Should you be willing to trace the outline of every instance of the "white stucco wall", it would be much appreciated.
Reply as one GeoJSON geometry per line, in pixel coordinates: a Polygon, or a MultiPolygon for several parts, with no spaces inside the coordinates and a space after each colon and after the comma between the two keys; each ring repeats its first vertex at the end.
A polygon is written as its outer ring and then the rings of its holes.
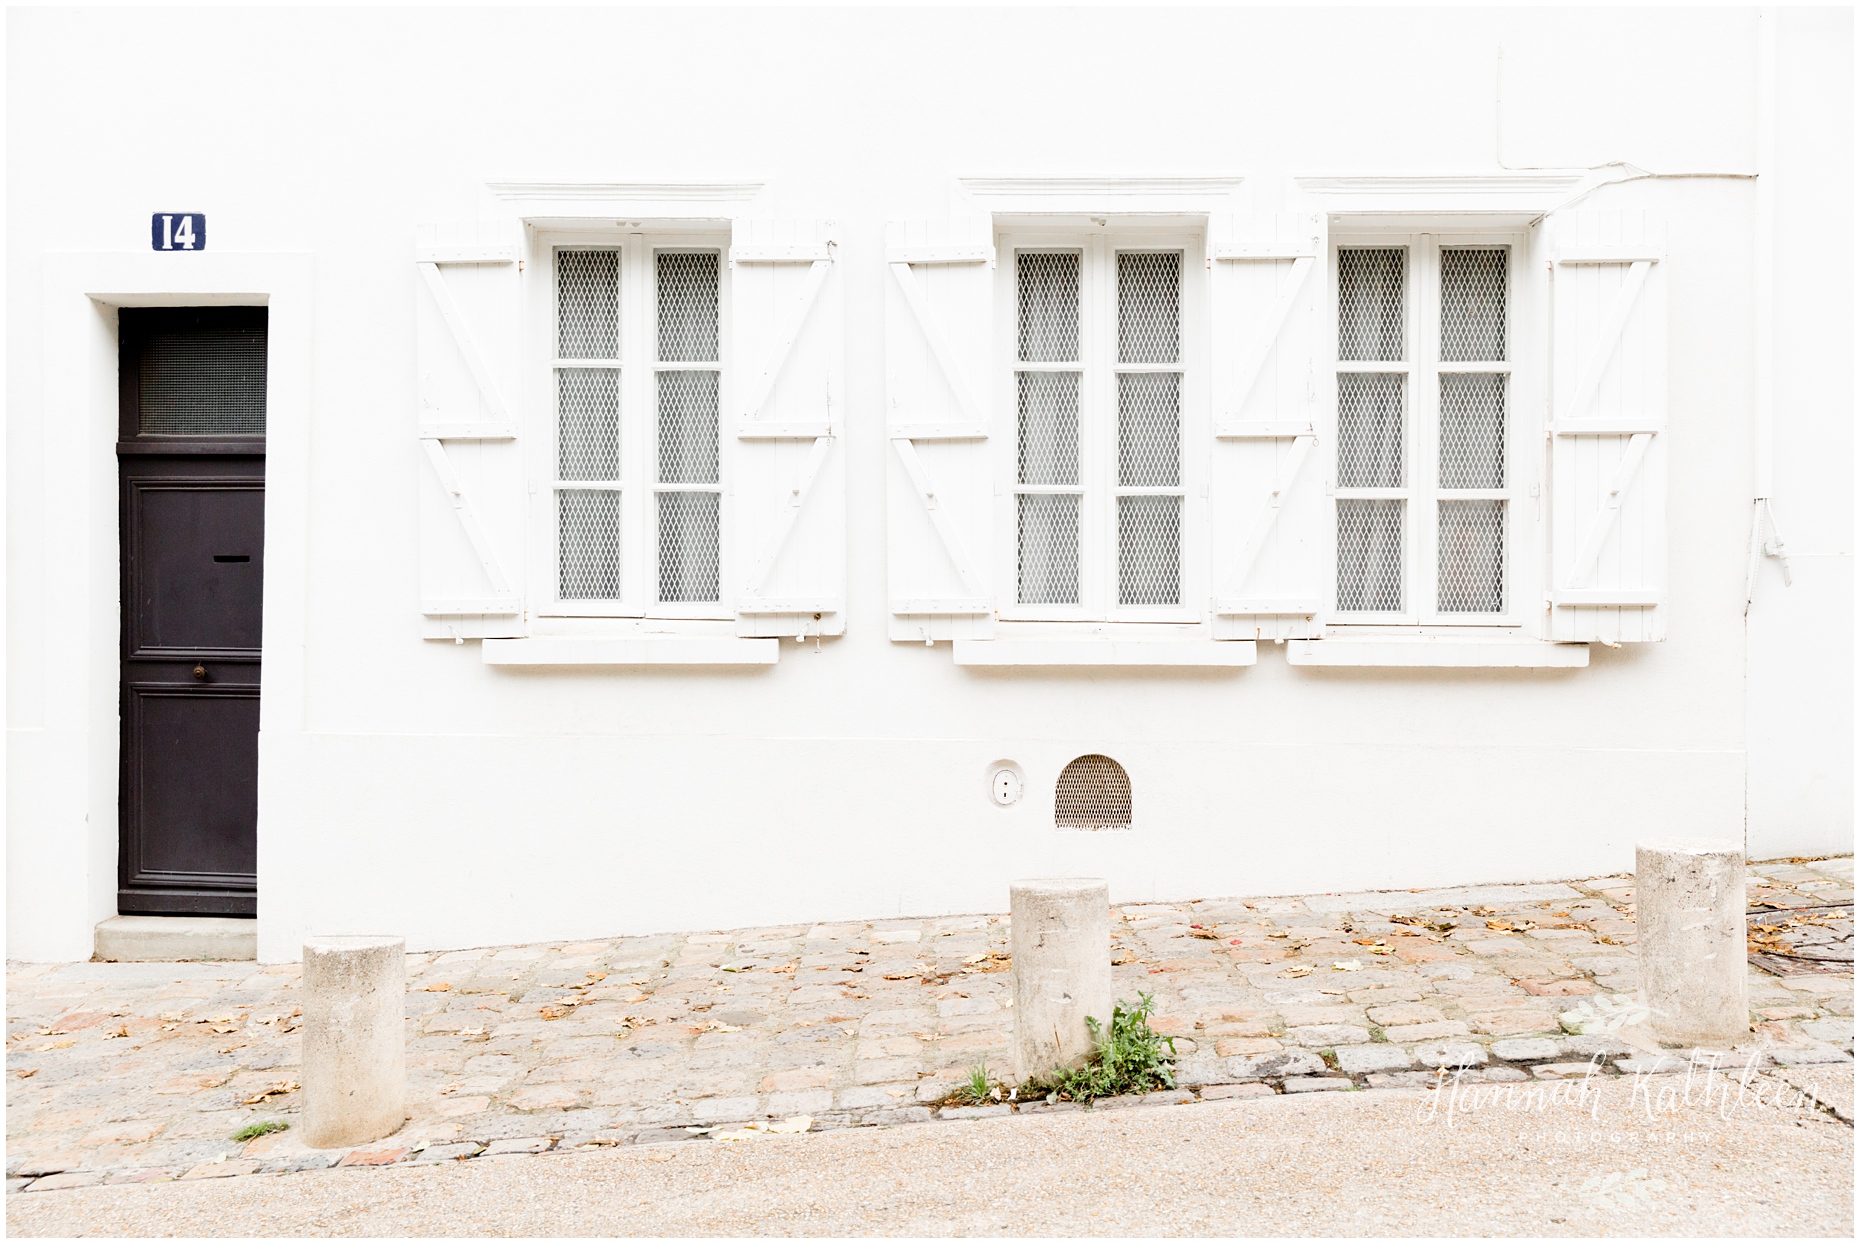
{"type": "Polygon", "coordinates": [[[288,959],[311,930],[401,932],[414,948],[846,916],[1003,909],[1009,876],[1103,873],[1120,899],[1545,878],[1632,868],[1634,838],[1656,831],[1743,834],[1759,855],[1851,849],[1851,34],[1846,14],[1782,14],[1778,228],[1819,248],[1777,247],[1778,510],[1799,556],[1790,590],[1767,563],[1747,634],[1743,608],[1752,470],[1753,229],[1757,94],[1752,11],[1159,12],[286,11],[189,12],[15,11],[8,16],[8,955],[87,957],[91,926],[115,910],[115,466],[105,437],[76,435],[65,416],[110,418],[105,329],[45,314],[84,263],[53,252],[123,252],[144,281],[150,210],[205,210],[214,256],[307,254],[234,281],[281,280],[302,310],[307,423],[271,443],[260,861],[260,957],[288,959]],[[1670,639],[1593,653],[1589,669],[1535,672],[1296,670],[1268,643],[1254,668],[1230,671],[972,671],[953,667],[949,650],[886,640],[883,223],[948,210],[954,177],[977,174],[1241,175],[1271,195],[1302,173],[1584,168],[1622,161],[1665,175],[1600,189],[1588,206],[1658,209],[1670,220],[1670,639]],[[476,648],[419,639],[412,232],[419,221],[477,214],[490,178],[762,178],[779,212],[843,221],[848,392],[848,632],[756,671],[517,671],[486,668],[476,648]],[[1138,826],[1126,835],[1059,834],[1050,827],[1052,782],[1067,759],[1092,750],[1118,757],[1135,782],[1138,826]],[[1000,757],[1027,768],[1028,796],[1010,810],[986,802],[985,767],[1000,757]],[[75,478],[103,497],[76,534],[52,518],[75,478]]]}

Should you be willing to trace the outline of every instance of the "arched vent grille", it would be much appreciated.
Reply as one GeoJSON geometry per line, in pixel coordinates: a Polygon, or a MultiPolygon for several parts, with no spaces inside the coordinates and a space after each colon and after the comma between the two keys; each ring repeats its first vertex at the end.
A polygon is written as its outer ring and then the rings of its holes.
{"type": "Polygon", "coordinates": [[[1058,828],[1099,830],[1129,828],[1132,820],[1132,798],[1129,777],[1122,766],[1108,756],[1092,754],[1079,757],[1066,766],[1057,783],[1055,807],[1055,823],[1058,828]]]}

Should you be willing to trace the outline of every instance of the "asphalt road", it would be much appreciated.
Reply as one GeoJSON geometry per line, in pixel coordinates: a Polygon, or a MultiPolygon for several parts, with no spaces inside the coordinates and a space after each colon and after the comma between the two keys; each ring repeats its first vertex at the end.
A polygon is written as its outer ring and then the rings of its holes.
{"type": "MultiPolygon", "coordinates": [[[[1745,1100],[1703,1099],[1701,1082],[1683,1102],[1684,1076],[1609,1082],[1586,1102],[1456,1101],[1417,1091],[1355,1092],[768,1137],[737,1143],[711,1141],[452,1163],[13,1194],[7,1197],[9,1235],[1108,1235],[1854,1235],[1853,1128],[1821,1110],[1745,1100]]],[[[1852,1067],[1825,1072],[1851,1104],[1852,1067]]]]}

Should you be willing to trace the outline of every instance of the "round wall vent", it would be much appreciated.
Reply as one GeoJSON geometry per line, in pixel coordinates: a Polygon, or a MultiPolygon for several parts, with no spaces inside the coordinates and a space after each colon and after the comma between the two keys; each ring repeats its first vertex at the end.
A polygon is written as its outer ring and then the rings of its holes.
{"type": "Polygon", "coordinates": [[[1077,758],[1068,764],[1058,779],[1055,802],[1055,824],[1057,828],[1099,830],[1130,828],[1132,821],[1132,795],[1128,774],[1118,762],[1104,755],[1090,754],[1077,758]]]}

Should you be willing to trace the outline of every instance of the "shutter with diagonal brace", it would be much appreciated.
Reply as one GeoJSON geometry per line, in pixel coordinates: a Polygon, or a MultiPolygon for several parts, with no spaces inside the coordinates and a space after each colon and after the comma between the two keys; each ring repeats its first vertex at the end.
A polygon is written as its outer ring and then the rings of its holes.
{"type": "Polygon", "coordinates": [[[1325,499],[1317,443],[1323,430],[1316,416],[1314,351],[1321,336],[1323,225],[1311,215],[1259,219],[1216,218],[1212,223],[1209,253],[1215,446],[1210,495],[1213,520],[1214,636],[1218,639],[1300,638],[1318,635],[1317,616],[1325,596],[1325,499]]]}
{"type": "Polygon", "coordinates": [[[524,635],[521,574],[526,496],[523,461],[516,439],[520,339],[519,248],[515,222],[431,226],[420,231],[417,247],[416,316],[420,450],[421,611],[425,638],[457,640],[524,635]]]}
{"type": "Polygon", "coordinates": [[[732,395],[730,405],[737,444],[731,502],[735,537],[737,634],[747,637],[844,633],[846,542],[844,327],[842,281],[831,222],[808,220],[740,219],[734,223],[731,256],[732,395]]]}
{"type": "Polygon", "coordinates": [[[886,235],[886,364],[889,635],[895,641],[992,638],[994,632],[994,599],[988,583],[993,508],[992,479],[988,445],[995,257],[990,219],[977,216],[891,222],[886,235]]]}
{"type": "Polygon", "coordinates": [[[1583,212],[1559,220],[1553,276],[1552,517],[1549,639],[1560,641],[1636,642],[1664,639],[1666,603],[1666,490],[1667,314],[1663,224],[1644,212],[1583,212]]]}

